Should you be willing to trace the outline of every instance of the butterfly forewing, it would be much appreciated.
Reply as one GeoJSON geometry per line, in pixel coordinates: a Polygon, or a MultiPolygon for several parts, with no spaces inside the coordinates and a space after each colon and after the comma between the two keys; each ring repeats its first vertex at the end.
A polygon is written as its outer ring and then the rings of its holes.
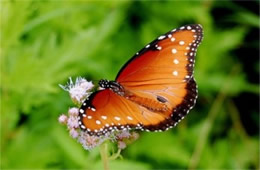
{"type": "Polygon", "coordinates": [[[126,64],[120,71],[117,76],[116,80],[121,83],[130,82],[134,82],[150,80],[154,79],[159,80],[163,78],[168,78],[169,72],[173,74],[178,76],[173,79],[176,80],[192,75],[194,62],[194,58],[196,54],[197,47],[202,39],[202,29],[200,25],[188,25],[173,30],[161,36],[145,47],[139,52],[129,61],[126,64]]]}
{"type": "Polygon", "coordinates": [[[126,88],[140,96],[144,96],[155,100],[160,96],[164,97],[167,101],[167,106],[173,110],[179,105],[185,102],[185,99],[189,101],[189,109],[193,106],[197,95],[195,82],[193,79],[193,70],[197,48],[202,38],[202,29],[200,25],[187,25],[171,31],[161,36],[156,40],[149,44],[143,49],[141,50],[140,54],[136,56],[128,63],[127,67],[123,68],[117,77],[117,81],[126,88]],[[193,90],[189,88],[193,86],[193,90]],[[194,91],[191,96],[191,91],[194,91]]]}

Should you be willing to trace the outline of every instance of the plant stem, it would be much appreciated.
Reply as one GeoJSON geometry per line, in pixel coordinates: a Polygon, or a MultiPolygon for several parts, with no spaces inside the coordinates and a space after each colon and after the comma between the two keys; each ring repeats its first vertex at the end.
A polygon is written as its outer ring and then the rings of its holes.
{"type": "Polygon", "coordinates": [[[200,160],[200,157],[205,146],[210,132],[212,128],[212,126],[219,111],[226,97],[226,95],[222,93],[220,93],[213,104],[213,105],[210,110],[208,116],[203,125],[196,145],[190,161],[188,169],[191,170],[197,169],[196,168],[200,160]]]}
{"type": "Polygon", "coordinates": [[[118,149],[117,153],[114,153],[111,157],[110,155],[109,160],[114,160],[121,156],[120,153],[121,153],[121,149],[118,149]]]}
{"type": "Polygon", "coordinates": [[[235,65],[231,70],[230,74],[227,80],[223,85],[218,95],[209,111],[208,116],[203,125],[201,131],[200,135],[198,139],[193,153],[191,157],[190,164],[189,162],[188,168],[189,170],[193,170],[196,169],[199,163],[201,156],[203,150],[207,142],[208,136],[209,138],[210,132],[211,130],[218,113],[221,108],[223,103],[227,97],[227,94],[225,93],[227,90],[227,89],[231,88],[231,84],[229,80],[229,79],[240,71],[240,69],[239,65],[235,65]]]}
{"type": "Polygon", "coordinates": [[[228,114],[229,113],[234,126],[234,128],[240,136],[244,141],[248,141],[248,134],[246,132],[245,128],[244,128],[240,118],[240,115],[238,109],[235,104],[232,100],[229,100],[227,104],[228,104],[229,110],[228,114]]]}
{"type": "Polygon", "coordinates": [[[108,151],[108,143],[107,142],[103,142],[100,146],[100,153],[104,168],[104,170],[109,170],[109,166],[108,151]]]}

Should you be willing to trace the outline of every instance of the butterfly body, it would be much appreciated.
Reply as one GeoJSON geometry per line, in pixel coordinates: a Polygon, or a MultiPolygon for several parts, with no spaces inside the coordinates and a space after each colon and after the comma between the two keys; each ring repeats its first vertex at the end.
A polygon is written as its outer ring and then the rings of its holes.
{"type": "Polygon", "coordinates": [[[100,80],[99,85],[102,89],[92,94],[83,104],[80,109],[80,113],[79,123],[81,128],[91,135],[104,135],[115,130],[120,130],[139,129],[149,131],[163,131],[175,126],[189,111],[194,106],[197,96],[197,86],[193,77],[193,70],[195,59],[196,51],[199,44],[202,39],[202,26],[194,24],[181,27],[173,30],[161,36],[146,46],[132,57],[122,68],[119,72],[115,81],[100,80]]]}
{"type": "Polygon", "coordinates": [[[121,96],[125,96],[126,95],[126,91],[124,89],[119,83],[115,81],[101,80],[100,79],[99,84],[101,88],[109,89],[115,93],[121,96]]]}

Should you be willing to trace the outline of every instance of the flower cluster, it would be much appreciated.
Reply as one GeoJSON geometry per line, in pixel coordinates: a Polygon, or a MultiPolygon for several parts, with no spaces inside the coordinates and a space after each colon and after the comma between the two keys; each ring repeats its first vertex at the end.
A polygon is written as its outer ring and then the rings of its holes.
{"type": "MultiPolygon", "coordinates": [[[[75,139],[82,145],[84,149],[89,150],[93,149],[94,147],[98,146],[104,142],[104,141],[109,140],[113,142],[117,142],[117,144],[118,148],[122,150],[122,149],[126,148],[126,145],[132,142],[138,138],[140,136],[135,132],[131,132],[127,130],[118,131],[112,132],[102,136],[92,136],[90,135],[86,132],[81,130],[79,126],[78,120],[79,116],[79,108],[73,107],[68,110],[68,115],[62,114],[59,116],[58,121],[62,124],[66,125],[68,130],[71,137],[75,139]]],[[[71,77],[69,83],[65,86],[60,85],[60,87],[69,92],[71,98],[74,103],[78,105],[78,106],[82,104],[85,99],[91,94],[91,90],[94,86],[92,82],[89,82],[85,79],[80,77],[76,79],[75,86],[72,81],[71,77]]]]}
{"type": "Polygon", "coordinates": [[[110,137],[106,136],[99,137],[95,136],[91,136],[89,135],[85,132],[80,130],[78,122],[79,110],[80,109],[73,107],[75,108],[70,108],[68,112],[68,116],[64,115],[65,114],[60,115],[59,119],[58,119],[61,124],[66,124],[69,131],[70,136],[75,139],[77,139],[78,142],[82,144],[83,147],[87,150],[89,150],[99,145],[104,141],[110,137]]]}
{"type": "Polygon", "coordinates": [[[75,85],[74,85],[72,80],[70,76],[68,84],[64,86],[63,85],[59,85],[60,87],[66,91],[68,91],[72,100],[76,105],[80,105],[91,93],[90,91],[92,90],[94,86],[92,82],[89,82],[85,79],[80,77],[76,78],[76,80],[75,85]]]}
{"type": "Polygon", "coordinates": [[[127,130],[121,130],[123,131],[119,131],[116,135],[117,143],[119,149],[121,149],[121,150],[126,148],[127,144],[129,144],[138,139],[139,135],[138,133],[134,132],[130,132],[127,130]]]}

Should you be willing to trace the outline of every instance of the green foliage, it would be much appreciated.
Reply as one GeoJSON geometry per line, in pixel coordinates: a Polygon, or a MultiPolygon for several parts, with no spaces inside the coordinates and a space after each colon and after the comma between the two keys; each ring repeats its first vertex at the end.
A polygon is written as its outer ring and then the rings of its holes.
{"type": "Polygon", "coordinates": [[[1,81],[0,89],[1,101],[1,158],[0,165],[1,169],[18,169],[22,168],[45,169],[77,168],[82,169],[101,169],[102,166],[97,148],[90,152],[83,150],[82,146],[70,137],[66,129],[59,124],[57,120],[59,114],[66,111],[68,107],[73,106],[67,94],[59,88],[57,84],[65,84],[69,77],[83,76],[95,83],[101,78],[114,79],[119,69],[134,53],[159,35],[175,27],[191,23],[199,23],[203,25],[204,31],[204,39],[198,50],[195,71],[195,77],[199,86],[199,99],[195,108],[177,128],[164,133],[141,133],[141,138],[123,151],[123,160],[110,161],[110,169],[175,169],[179,168],[252,169],[259,168],[259,142],[258,107],[254,101],[258,99],[259,89],[258,78],[254,76],[259,74],[258,45],[258,35],[251,36],[255,31],[259,34],[259,17],[257,13],[249,10],[254,6],[258,6],[259,2],[250,2],[247,8],[238,3],[227,1],[113,1],[65,1],[61,2],[53,1],[15,1],[7,0],[1,2],[0,38],[1,44],[0,63],[1,71],[0,75],[1,81]],[[221,13],[221,9],[230,10],[229,14],[221,13]]]}

